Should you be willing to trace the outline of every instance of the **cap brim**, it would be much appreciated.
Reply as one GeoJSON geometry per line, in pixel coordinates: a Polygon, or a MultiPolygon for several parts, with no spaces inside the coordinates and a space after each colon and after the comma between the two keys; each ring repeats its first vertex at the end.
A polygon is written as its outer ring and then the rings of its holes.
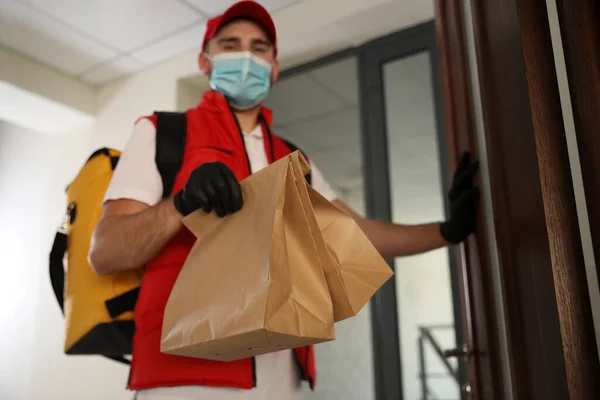
{"type": "Polygon", "coordinates": [[[275,25],[268,11],[260,4],[254,1],[242,1],[237,3],[236,3],[223,13],[218,25],[216,31],[220,30],[224,26],[235,19],[244,18],[252,19],[262,26],[271,41],[276,42],[276,30],[275,25]]]}

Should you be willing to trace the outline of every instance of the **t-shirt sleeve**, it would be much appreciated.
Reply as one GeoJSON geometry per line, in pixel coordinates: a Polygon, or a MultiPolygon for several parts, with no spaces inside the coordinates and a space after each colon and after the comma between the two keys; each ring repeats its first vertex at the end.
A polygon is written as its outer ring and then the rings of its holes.
{"type": "Polygon", "coordinates": [[[135,200],[152,206],[158,203],[162,197],[162,180],[155,161],[156,147],[156,129],[152,121],[146,118],[142,118],[135,124],[132,134],[121,155],[105,195],[104,201],[123,199],[135,200]]]}
{"type": "Polygon", "coordinates": [[[313,162],[310,162],[311,166],[312,172],[311,171],[312,187],[318,192],[329,201],[332,201],[338,199],[338,197],[334,190],[331,187],[321,172],[313,162]]]}

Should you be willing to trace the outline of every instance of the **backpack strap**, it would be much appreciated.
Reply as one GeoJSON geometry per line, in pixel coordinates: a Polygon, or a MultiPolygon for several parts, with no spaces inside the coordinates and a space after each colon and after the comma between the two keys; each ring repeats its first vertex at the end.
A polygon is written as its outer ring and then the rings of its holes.
{"type": "MultiPolygon", "coordinates": [[[[64,272],[65,274],[63,259],[66,253],[68,244],[68,236],[61,229],[56,233],[49,259],[49,270],[52,288],[62,313],[64,314],[64,272]]],[[[113,356],[105,355],[104,357],[125,364],[129,365],[132,363],[127,359],[120,356],[113,356]]]]}
{"type": "MultiPolygon", "coordinates": [[[[76,206],[73,202],[67,208],[64,221],[61,227],[56,233],[49,257],[49,272],[52,288],[56,299],[64,316],[64,293],[65,271],[63,260],[67,252],[68,244],[67,225],[73,222],[76,217],[76,206]]],[[[135,289],[114,298],[106,301],[106,306],[108,311],[112,318],[125,312],[134,310],[135,303],[139,289],[135,289]]],[[[95,151],[88,159],[86,163],[97,156],[102,154],[110,158],[111,169],[114,171],[119,160],[119,156],[112,156],[108,148],[102,148],[95,151]]],[[[121,356],[117,356],[103,355],[107,358],[121,363],[130,365],[130,361],[121,356]]]]}
{"type": "Polygon", "coordinates": [[[163,190],[162,199],[170,197],[176,177],[182,165],[187,133],[187,121],[185,113],[173,112],[154,112],[157,119],[156,126],[156,154],[155,161],[163,182],[163,190]]]}
{"type": "MultiPolygon", "coordinates": [[[[292,143],[280,137],[279,139],[289,148],[292,153],[297,150],[299,150],[304,156],[308,161],[309,159],[306,153],[301,149],[292,143]]],[[[308,184],[312,186],[312,174],[309,172],[305,177],[308,184]]]]}
{"type": "Polygon", "coordinates": [[[63,259],[66,252],[68,239],[67,235],[61,231],[57,231],[49,257],[49,270],[52,287],[59,306],[64,315],[64,270],[63,259]]]}

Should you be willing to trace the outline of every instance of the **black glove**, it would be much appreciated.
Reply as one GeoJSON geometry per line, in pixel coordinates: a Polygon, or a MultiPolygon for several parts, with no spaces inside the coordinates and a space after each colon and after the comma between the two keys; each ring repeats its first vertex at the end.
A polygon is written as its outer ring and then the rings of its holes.
{"type": "Polygon", "coordinates": [[[474,186],[474,179],[479,167],[479,162],[471,162],[470,157],[470,153],[466,152],[462,155],[453,179],[451,188],[448,194],[450,202],[450,216],[448,220],[440,225],[440,232],[443,238],[449,243],[456,244],[463,242],[475,230],[476,204],[479,194],[479,189],[474,186]]]}
{"type": "Polygon", "coordinates": [[[217,216],[222,217],[238,211],[242,208],[243,202],[241,188],[236,178],[231,170],[224,164],[220,162],[202,164],[192,172],[184,188],[174,196],[174,202],[176,209],[184,216],[189,214],[201,208],[204,212],[209,213],[214,209],[217,216]]]}

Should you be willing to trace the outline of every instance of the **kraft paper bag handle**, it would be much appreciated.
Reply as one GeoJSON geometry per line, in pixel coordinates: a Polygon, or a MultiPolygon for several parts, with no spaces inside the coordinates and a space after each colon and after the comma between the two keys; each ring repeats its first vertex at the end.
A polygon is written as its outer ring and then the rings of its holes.
{"type": "Polygon", "coordinates": [[[299,165],[301,172],[301,177],[304,178],[307,174],[311,172],[311,168],[310,164],[306,158],[305,158],[303,153],[297,150],[290,155],[292,159],[292,164],[297,165],[299,165]],[[296,162],[297,159],[297,164],[296,162]]]}

